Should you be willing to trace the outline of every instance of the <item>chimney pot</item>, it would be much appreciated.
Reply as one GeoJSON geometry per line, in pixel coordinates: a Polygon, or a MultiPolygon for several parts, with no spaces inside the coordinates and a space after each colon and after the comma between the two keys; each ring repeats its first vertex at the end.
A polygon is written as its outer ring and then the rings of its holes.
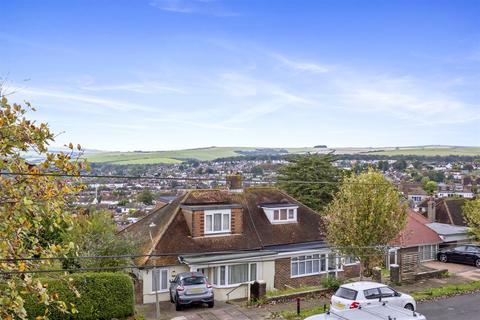
{"type": "Polygon", "coordinates": [[[429,198],[429,200],[427,203],[427,217],[430,223],[431,222],[435,222],[436,220],[436,204],[434,199],[433,198],[429,198]]]}
{"type": "Polygon", "coordinates": [[[226,180],[227,188],[232,191],[241,191],[242,189],[243,184],[242,182],[242,178],[241,174],[237,174],[239,173],[235,174],[229,175],[226,176],[226,180]]]}

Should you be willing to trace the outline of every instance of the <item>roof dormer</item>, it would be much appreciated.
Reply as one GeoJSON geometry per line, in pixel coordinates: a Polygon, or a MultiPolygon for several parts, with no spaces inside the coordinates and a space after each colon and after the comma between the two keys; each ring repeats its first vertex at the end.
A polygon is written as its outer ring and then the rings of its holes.
{"type": "Polygon", "coordinates": [[[272,203],[268,204],[263,204],[259,206],[263,209],[266,216],[272,224],[297,223],[297,210],[299,206],[295,204],[289,203],[272,203]]]}
{"type": "Polygon", "coordinates": [[[243,231],[243,207],[239,204],[199,204],[194,205],[182,205],[181,208],[186,221],[191,233],[192,237],[218,236],[222,235],[241,234],[243,231]]]}

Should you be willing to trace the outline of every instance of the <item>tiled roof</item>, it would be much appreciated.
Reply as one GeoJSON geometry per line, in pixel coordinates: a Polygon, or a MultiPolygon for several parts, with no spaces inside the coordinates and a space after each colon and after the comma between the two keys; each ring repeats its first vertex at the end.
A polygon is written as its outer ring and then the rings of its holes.
{"type": "Polygon", "coordinates": [[[442,199],[436,203],[436,222],[450,224],[454,225],[465,226],[466,224],[463,218],[463,214],[462,207],[467,200],[463,199],[453,199],[445,198],[447,199],[442,199]]]}
{"type": "Polygon", "coordinates": [[[441,238],[431,229],[427,225],[428,221],[425,217],[418,213],[412,210],[408,210],[406,227],[403,230],[391,244],[392,245],[403,247],[409,247],[430,244],[436,244],[442,242],[441,238]]]}
{"type": "MultiPolygon", "coordinates": [[[[293,244],[324,240],[324,219],[314,211],[278,189],[272,188],[248,188],[241,192],[230,192],[226,190],[192,190],[160,210],[156,210],[138,222],[126,228],[124,232],[134,232],[143,244],[140,249],[143,254],[152,253],[163,254],[167,253],[178,254],[220,252],[242,250],[259,250],[269,246],[293,244]],[[206,206],[219,204],[226,205],[230,204],[240,205],[243,209],[243,234],[238,234],[221,236],[192,238],[188,225],[181,211],[182,206],[202,205],[206,206]],[[260,205],[265,203],[286,203],[298,205],[297,214],[298,223],[276,224],[271,224],[260,205]],[[156,225],[152,242],[149,237],[149,225],[153,221],[156,225]],[[153,242],[155,250],[151,250],[153,242]]],[[[142,264],[147,263],[146,259],[141,261],[142,264]]]]}

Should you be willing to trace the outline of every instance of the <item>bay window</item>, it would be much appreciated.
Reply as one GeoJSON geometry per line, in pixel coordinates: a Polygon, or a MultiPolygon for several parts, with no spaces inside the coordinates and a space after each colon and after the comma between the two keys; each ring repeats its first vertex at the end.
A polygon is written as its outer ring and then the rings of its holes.
{"type": "Polygon", "coordinates": [[[257,263],[246,263],[244,264],[240,264],[220,266],[212,268],[212,284],[222,286],[239,284],[243,283],[257,280],[257,263]]]}

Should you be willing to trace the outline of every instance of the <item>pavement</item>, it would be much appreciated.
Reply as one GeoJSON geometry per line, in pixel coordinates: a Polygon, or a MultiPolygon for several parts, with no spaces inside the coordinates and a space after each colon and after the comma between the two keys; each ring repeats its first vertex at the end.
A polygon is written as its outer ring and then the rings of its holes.
{"type": "Polygon", "coordinates": [[[430,261],[422,264],[427,267],[435,269],[447,269],[449,273],[469,280],[476,281],[480,280],[480,269],[475,267],[476,266],[462,264],[452,263],[444,263],[437,261],[430,261]]]}
{"type": "MultiPolygon", "coordinates": [[[[242,303],[232,304],[216,300],[214,308],[210,309],[205,306],[189,306],[179,312],[175,311],[174,303],[166,302],[160,302],[160,319],[189,320],[215,320],[219,319],[232,320],[256,320],[273,318],[283,311],[292,311],[296,309],[295,301],[275,304],[268,304],[261,307],[247,307],[242,303]]],[[[418,308],[420,313],[425,313],[428,319],[441,320],[445,319],[468,320],[480,319],[480,294],[457,297],[429,302],[421,303],[418,308]]],[[[440,269],[448,269],[449,277],[434,279],[427,279],[395,287],[399,292],[409,293],[427,288],[441,287],[451,284],[457,284],[480,280],[480,269],[473,266],[450,263],[443,263],[436,261],[432,261],[424,263],[427,268],[440,269]]],[[[137,305],[137,313],[142,315],[148,320],[155,320],[155,308],[153,303],[146,305],[137,305]]],[[[302,299],[301,304],[302,309],[320,306],[330,302],[328,298],[302,299]]]]}
{"type": "MultiPolygon", "coordinates": [[[[232,320],[257,320],[269,318],[270,312],[264,308],[254,307],[242,307],[237,305],[233,305],[225,302],[217,301],[215,303],[215,307],[210,309],[206,306],[199,305],[183,307],[185,308],[181,311],[176,311],[174,303],[166,302],[160,302],[160,319],[164,320],[168,319],[181,320],[215,320],[219,319],[232,320]]],[[[144,305],[136,305],[137,313],[143,315],[148,320],[155,319],[155,304],[146,304],[144,305]]]]}
{"type": "Polygon", "coordinates": [[[418,304],[417,311],[427,317],[427,319],[438,320],[449,320],[453,319],[458,320],[471,320],[480,319],[480,294],[472,294],[470,295],[463,295],[436,301],[427,302],[418,304]]]}

